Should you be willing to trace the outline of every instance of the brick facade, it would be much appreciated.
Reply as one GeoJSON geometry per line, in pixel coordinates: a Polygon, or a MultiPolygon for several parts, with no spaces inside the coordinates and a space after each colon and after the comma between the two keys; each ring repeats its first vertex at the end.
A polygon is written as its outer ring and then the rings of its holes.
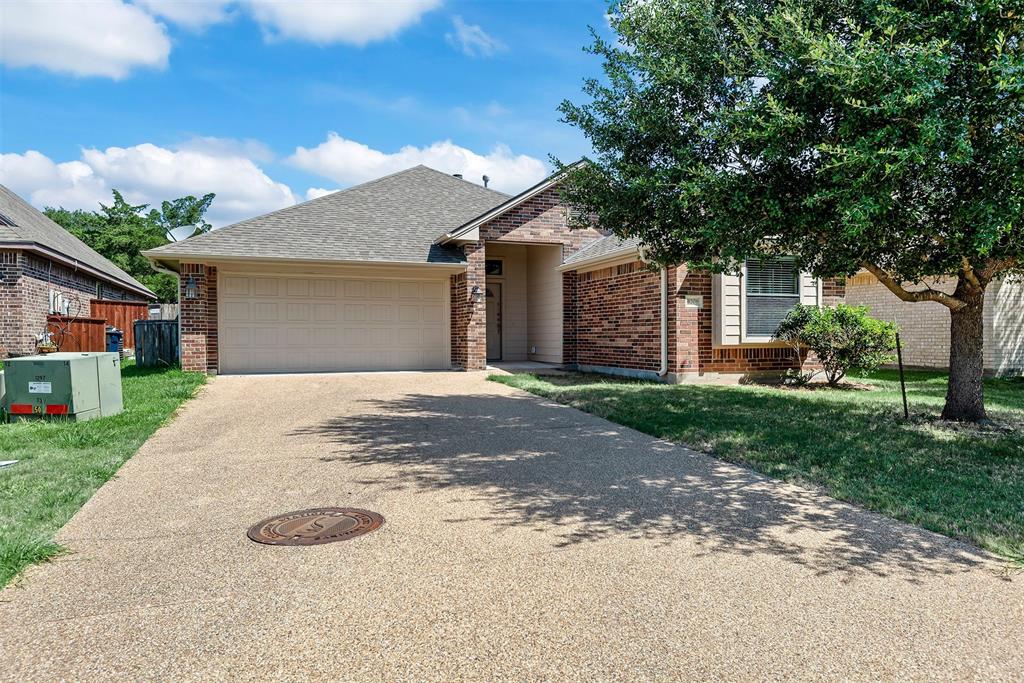
{"type": "Polygon", "coordinates": [[[486,302],[472,303],[471,293],[473,286],[478,285],[483,289],[486,284],[485,263],[487,242],[521,244],[562,244],[562,260],[604,234],[594,229],[570,230],[567,221],[567,213],[555,186],[541,192],[479,227],[479,240],[463,246],[467,259],[467,270],[463,280],[458,276],[452,276],[451,335],[451,357],[453,368],[476,370],[486,368],[486,302]]]}
{"type": "MultiPolygon", "coordinates": [[[[637,261],[583,273],[567,272],[563,277],[563,288],[570,289],[563,299],[564,310],[563,362],[585,366],[609,367],[632,370],[659,371],[661,363],[661,289],[659,272],[637,261]]],[[[677,326],[669,324],[669,369],[675,364],[677,326]]],[[[675,297],[670,296],[668,302],[670,322],[674,317],[677,304],[675,297]]],[[[675,289],[676,269],[670,269],[668,275],[670,293],[675,289]]]]}
{"type": "Polygon", "coordinates": [[[1,250],[0,255],[0,356],[34,354],[37,342],[36,336],[47,328],[47,319],[50,309],[50,292],[56,289],[72,300],[71,313],[87,318],[90,314],[90,300],[96,298],[115,300],[138,300],[138,295],[98,279],[86,273],[23,250],[1,250]]]}
{"type": "Polygon", "coordinates": [[[181,363],[184,370],[199,371],[214,374],[218,371],[219,364],[218,349],[218,320],[217,267],[192,263],[181,263],[179,290],[181,337],[181,363]],[[197,296],[189,299],[186,292],[190,280],[196,284],[197,296]]]}
{"type": "MultiPolygon", "coordinates": [[[[660,278],[658,272],[635,261],[584,273],[572,271],[563,274],[564,305],[564,363],[572,365],[605,367],[652,372],[660,368],[660,278]]],[[[800,365],[790,347],[781,345],[714,347],[713,340],[712,274],[705,271],[690,271],[684,266],[669,269],[669,369],[679,379],[716,375],[744,376],[781,373],[800,365]],[[701,296],[702,306],[687,304],[687,296],[701,296]]],[[[836,279],[823,282],[823,304],[832,306],[843,299],[843,283],[836,279]]],[[[802,358],[806,369],[815,359],[802,358]]]]}

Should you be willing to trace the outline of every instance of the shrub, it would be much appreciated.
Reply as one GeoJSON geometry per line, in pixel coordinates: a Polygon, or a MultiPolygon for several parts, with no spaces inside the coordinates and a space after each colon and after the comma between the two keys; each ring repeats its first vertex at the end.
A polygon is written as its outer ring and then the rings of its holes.
{"type": "MultiPolygon", "coordinates": [[[[779,326],[775,338],[791,345],[796,349],[807,348],[815,353],[822,365],[829,385],[836,386],[852,368],[872,370],[883,364],[893,362],[897,328],[895,324],[870,317],[866,306],[849,306],[840,304],[834,308],[798,305],[791,311],[779,326]]],[[[808,381],[814,375],[800,372],[799,378],[802,383],[808,381]]]]}

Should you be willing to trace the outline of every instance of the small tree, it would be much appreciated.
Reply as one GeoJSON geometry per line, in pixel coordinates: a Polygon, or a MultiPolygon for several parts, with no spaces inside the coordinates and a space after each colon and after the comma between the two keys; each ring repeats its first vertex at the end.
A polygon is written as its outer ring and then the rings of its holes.
{"type": "Polygon", "coordinates": [[[621,237],[639,237],[654,260],[724,271],[745,260],[785,252],[818,277],[847,276],[866,269],[897,296],[908,302],[936,302],[950,309],[950,371],[944,419],[983,420],[983,313],[986,288],[993,280],[1024,270],[1024,15],[1018,3],[971,0],[952,2],[906,2],[899,0],[776,0],[625,0],[611,4],[610,21],[618,40],[595,39],[591,51],[603,58],[605,78],[586,80],[587,103],[562,103],[563,118],[583,131],[596,151],[590,162],[570,168],[565,197],[621,237]],[[952,292],[933,286],[937,277],[956,281],[952,292]]]}
{"type": "Polygon", "coordinates": [[[803,346],[814,352],[822,366],[829,386],[837,386],[851,369],[873,370],[882,365],[893,362],[897,328],[895,324],[870,317],[866,306],[853,307],[841,304],[834,308],[798,305],[790,312],[780,325],[775,338],[797,347],[803,346]]]}

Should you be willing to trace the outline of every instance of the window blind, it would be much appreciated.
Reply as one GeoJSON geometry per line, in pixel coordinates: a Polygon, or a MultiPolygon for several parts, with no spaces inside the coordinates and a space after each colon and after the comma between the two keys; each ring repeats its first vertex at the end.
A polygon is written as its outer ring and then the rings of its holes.
{"type": "Polygon", "coordinates": [[[799,302],[799,273],[792,259],[778,258],[779,259],[752,260],[746,261],[746,335],[767,337],[774,336],[779,324],[793,306],[799,302]]]}

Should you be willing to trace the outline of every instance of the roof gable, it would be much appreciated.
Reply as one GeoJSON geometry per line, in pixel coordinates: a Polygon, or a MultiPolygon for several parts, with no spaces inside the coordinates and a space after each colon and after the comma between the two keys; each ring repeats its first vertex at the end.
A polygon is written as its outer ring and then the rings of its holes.
{"type": "Polygon", "coordinates": [[[68,262],[81,265],[93,271],[98,277],[147,297],[156,298],[151,291],[113,263],[98,253],[5,186],[0,186],[0,245],[30,249],[36,247],[46,252],[48,256],[62,258],[68,262]]]}
{"type": "Polygon", "coordinates": [[[434,239],[439,232],[451,230],[508,199],[507,195],[421,165],[388,176],[146,252],[150,258],[272,258],[296,260],[385,262],[392,263],[461,263],[464,258],[461,251],[435,244],[434,239]]]}

